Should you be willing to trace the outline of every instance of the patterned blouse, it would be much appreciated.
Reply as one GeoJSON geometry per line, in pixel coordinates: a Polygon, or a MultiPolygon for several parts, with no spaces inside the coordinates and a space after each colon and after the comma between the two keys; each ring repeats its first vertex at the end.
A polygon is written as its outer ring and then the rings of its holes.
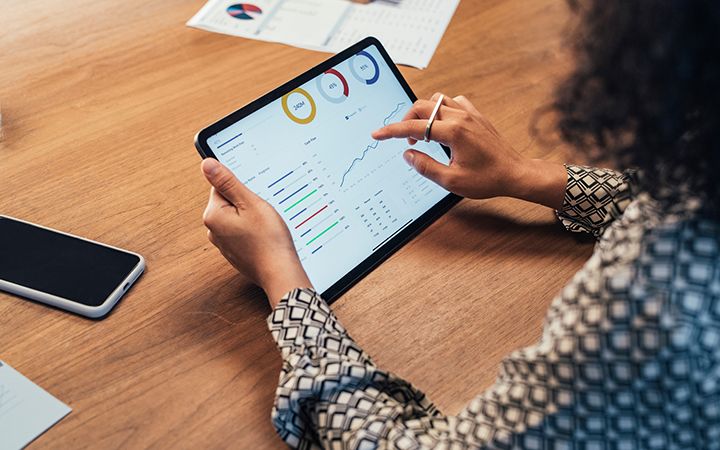
{"type": "Polygon", "coordinates": [[[697,202],[690,201],[673,208],[663,208],[645,193],[634,192],[635,174],[567,165],[568,181],[563,208],[556,214],[567,230],[591,233],[599,239],[593,255],[554,300],[546,316],[542,337],[536,345],[517,350],[505,357],[494,385],[473,399],[456,417],[442,414],[424,394],[404,380],[376,366],[372,360],[352,338],[317,293],[305,288],[287,294],[267,320],[284,360],[271,418],[278,433],[291,447],[340,449],[499,448],[546,449],[720,449],[720,225],[697,214],[697,202]]]}

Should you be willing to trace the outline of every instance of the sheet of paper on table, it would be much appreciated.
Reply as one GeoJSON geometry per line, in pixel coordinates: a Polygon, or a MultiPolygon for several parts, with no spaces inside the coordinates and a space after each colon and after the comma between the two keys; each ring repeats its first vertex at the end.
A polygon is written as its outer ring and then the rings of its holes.
{"type": "Polygon", "coordinates": [[[0,449],[7,450],[23,448],[69,413],[71,409],[15,370],[6,363],[0,361],[0,449]]]}
{"type": "Polygon", "coordinates": [[[427,67],[457,7],[459,0],[380,0],[367,4],[359,4],[344,0],[252,0],[248,3],[231,0],[209,0],[186,25],[210,31],[265,41],[282,43],[308,49],[336,53],[367,36],[375,36],[380,40],[396,63],[421,68],[427,67]]]}

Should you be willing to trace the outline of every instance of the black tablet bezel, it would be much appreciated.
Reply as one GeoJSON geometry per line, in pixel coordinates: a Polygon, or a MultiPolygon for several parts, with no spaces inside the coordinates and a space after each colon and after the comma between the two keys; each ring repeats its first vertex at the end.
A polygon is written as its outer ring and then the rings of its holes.
{"type": "MultiPolygon", "coordinates": [[[[217,159],[207,143],[207,139],[253,113],[289,92],[313,79],[328,70],[353,56],[360,51],[370,46],[375,46],[410,99],[413,103],[418,99],[380,42],[375,37],[368,37],[362,40],[309,70],[198,132],[195,138],[195,145],[198,151],[203,158],[211,157],[217,159]]],[[[417,235],[463,198],[449,192],[449,194],[404,228],[349,272],[322,293],[322,297],[329,303],[336,299],[390,256],[412,238],[417,235]]],[[[442,145],[443,150],[450,156],[450,149],[442,145]]]]}

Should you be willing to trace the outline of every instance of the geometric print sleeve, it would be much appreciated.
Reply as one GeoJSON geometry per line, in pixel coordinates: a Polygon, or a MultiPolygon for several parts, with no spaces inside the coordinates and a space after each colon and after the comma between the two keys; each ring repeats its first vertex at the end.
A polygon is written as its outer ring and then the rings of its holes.
{"type": "Polygon", "coordinates": [[[444,416],[423,393],[398,377],[376,366],[368,355],[355,343],[321,297],[311,289],[295,289],[285,296],[267,320],[282,355],[283,363],[271,418],[278,434],[290,447],[305,449],[465,449],[490,448],[513,449],[720,449],[720,225],[690,225],[681,229],[647,236],[645,245],[638,242],[647,221],[635,201],[606,237],[614,245],[598,246],[591,258],[554,300],[548,311],[542,336],[537,344],[514,351],[504,358],[495,384],[472,400],[458,415],[444,416]]]}
{"type": "Polygon", "coordinates": [[[272,413],[272,421],[280,437],[292,448],[350,448],[364,449],[377,448],[381,442],[401,436],[403,432],[400,423],[407,418],[428,418],[437,414],[436,409],[422,393],[403,380],[376,367],[370,358],[351,338],[321,297],[311,289],[296,289],[286,295],[268,318],[269,329],[281,352],[283,363],[272,413]]]}
{"type": "Polygon", "coordinates": [[[622,216],[623,212],[632,199],[635,173],[632,169],[621,174],[612,170],[565,164],[568,179],[562,208],[556,211],[557,216],[568,231],[589,233],[599,238],[607,227],[616,219],[622,216]]]}

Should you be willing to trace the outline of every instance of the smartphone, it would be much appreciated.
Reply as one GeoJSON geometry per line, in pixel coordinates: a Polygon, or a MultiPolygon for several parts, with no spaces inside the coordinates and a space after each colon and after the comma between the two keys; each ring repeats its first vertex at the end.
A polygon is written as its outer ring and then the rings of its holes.
{"type": "Polygon", "coordinates": [[[105,316],[143,272],[145,267],[144,258],[138,254],[0,214],[0,289],[36,301],[91,318],[100,318],[105,316]]]}

